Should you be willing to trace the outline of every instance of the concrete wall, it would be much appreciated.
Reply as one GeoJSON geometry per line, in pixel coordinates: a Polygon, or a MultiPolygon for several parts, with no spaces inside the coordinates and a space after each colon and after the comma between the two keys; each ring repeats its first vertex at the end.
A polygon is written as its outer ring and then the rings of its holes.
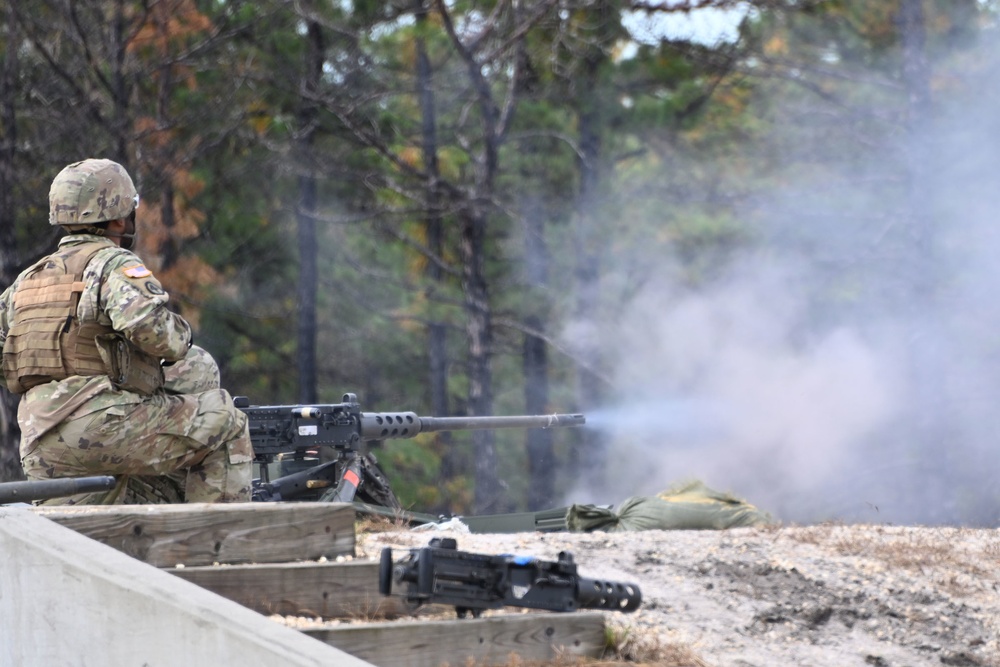
{"type": "Polygon", "coordinates": [[[226,666],[255,667],[259,665],[365,667],[366,663],[195,585],[132,558],[21,508],[0,507],[0,667],[222,667],[226,666]]]}

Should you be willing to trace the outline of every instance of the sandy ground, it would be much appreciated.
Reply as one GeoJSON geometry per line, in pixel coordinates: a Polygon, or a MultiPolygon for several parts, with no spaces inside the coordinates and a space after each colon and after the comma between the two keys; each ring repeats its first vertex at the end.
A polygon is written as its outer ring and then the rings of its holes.
{"type": "Polygon", "coordinates": [[[1000,667],[1000,530],[844,525],[714,531],[649,531],[625,533],[554,533],[475,535],[452,529],[425,531],[396,530],[358,534],[358,558],[378,559],[383,546],[393,547],[396,560],[435,536],[455,537],[461,550],[482,553],[514,553],[554,560],[560,551],[572,552],[582,576],[638,583],[644,600],[635,614],[608,612],[609,625],[629,634],[623,649],[632,659],[653,664],[702,667],[844,667],[874,665],[884,667],[944,665],[975,667],[1000,667]]]}

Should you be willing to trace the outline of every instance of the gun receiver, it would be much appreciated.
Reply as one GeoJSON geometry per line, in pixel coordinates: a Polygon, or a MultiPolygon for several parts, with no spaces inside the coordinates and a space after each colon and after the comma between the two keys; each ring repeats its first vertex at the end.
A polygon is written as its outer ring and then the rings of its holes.
{"type": "Polygon", "coordinates": [[[464,417],[422,417],[413,412],[362,412],[355,394],[347,393],[338,404],[251,406],[247,397],[235,397],[235,403],[247,416],[259,477],[254,483],[254,499],[266,501],[287,500],[353,501],[357,495],[372,503],[396,509],[400,507],[374,457],[361,451],[363,442],[416,437],[420,433],[447,431],[520,428],[545,428],[583,425],[586,419],[582,414],[464,417]]]}
{"type": "Polygon", "coordinates": [[[26,503],[37,500],[42,500],[79,494],[111,490],[117,484],[114,476],[95,476],[78,478],[61,478],[46,480],[21,481],[0,483],[0,505],[18,502],[26,503]]]}
{"type": "Polygon", "coordinates": [[[424,604],[444,604],[454,606],[459,617],[463,618],[470,613],[476,618],[486,609],[497,609],[506,606],[540,609],[556,612],[571,612],[580,609],[601,609],[628,613],[637,610],[642,602],[638,585],[585,578],[579,576],[571,553],[561,552],[556,562],[509,555],[487,555],[458,551],[456,539],[448,538],[433,538],[428,547],[412,549],[406,558],[394,564],[391,549],[385,547],[380,554],[379,589],[384,596],[391,596],[393,584],[406,586],[401,596],[412,606],[418,607],[424,604]]]}

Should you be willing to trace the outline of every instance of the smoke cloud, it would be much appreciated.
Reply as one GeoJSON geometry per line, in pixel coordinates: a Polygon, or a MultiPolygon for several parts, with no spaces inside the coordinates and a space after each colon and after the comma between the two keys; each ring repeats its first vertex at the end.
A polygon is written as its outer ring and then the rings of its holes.
{"type": "MultiPolygon", "coordinates": [[[[955,82],[953,99],[938,88],[934,120],[921,136],[927,171],[920,196],[931,224],[933,252],[914,260],[905,258],[905,193],[879,202],[877,189],[859,193],[856,185],[899,172],[899,162],[914,154],[904,133],[889,142],[890,149],[849,168],[827,165],[821,152],[813,158],[827,170],[821,180],[790,182],[759,196],[743,213],[765,239],[749,255],[732,262],[719,278],[697,288],[682,285],[669,265],[623,305],[619,318],[596,334],[611,369],[615,405],[581,406],[610,449],[604,487],[572,490],[568,502],[617,503],[629,496],[657,493],[678,482],[696,478],[717,489],[733,492],[787,522],[831,520],[996,526],[1000,521],[1000,210],[1000,95],[996,90],[998,53],[984,40],[934,80],[955,82]]],[[[817,138],[830,129],[817,123],[817,138]]],[[[574,326],[565,335],[572,347],[574,326]]]]}
{"type": "MultiPolygon", "coordinates": [[[[794,289],[796,282],[788,272],[770,266],[745,265],[727,279],[704,291],[686,294],[652,287],[634,300],[620,324],[622,350],[630,351],[620,359],[614,379],[624,404],[588,416],[588,423],[614,442],[609,479],[628,480],[627,493],[652,494],[666,489],[671,483],[694,478],[739,494],[777,515],[801,517],[825,505],[817,496],[822,482],[852,474],[851,466],[866,458],[869,436],[894,419],[901,409],[899,361],[844,325],[819,333],[805,335],[805,296],[794,289]]],[[[617,503],[623,490],[611,487],[599,501],[617,503]]]]}

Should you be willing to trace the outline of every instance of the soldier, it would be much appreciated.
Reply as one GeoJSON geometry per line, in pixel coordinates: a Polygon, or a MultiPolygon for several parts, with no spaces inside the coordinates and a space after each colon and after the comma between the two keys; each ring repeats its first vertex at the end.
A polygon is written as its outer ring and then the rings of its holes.
{"type": "Polygon", "coordinates": [[[218,366],[206,351],[192,344],[192,331],[187,321],[167,308],[168,294],[138,256],[133,253],[139,197],[130,177],[121,165],[106,159],[89,159],[69,165],[56,176],[50,190],[49,223],[67,231],[56,251],[24,271],[0,297],[0,344],[3,350],[3,381],[9,390],[23,395],[18,412],[21,463],[29,480],[102,474],[120,476],[114,491],[71,498],[70,503],[148,502],[152,499],[194,502],[249,501],[252,451],[245,415],[234,406],[230,395],[220,387],[218,366]]]}

